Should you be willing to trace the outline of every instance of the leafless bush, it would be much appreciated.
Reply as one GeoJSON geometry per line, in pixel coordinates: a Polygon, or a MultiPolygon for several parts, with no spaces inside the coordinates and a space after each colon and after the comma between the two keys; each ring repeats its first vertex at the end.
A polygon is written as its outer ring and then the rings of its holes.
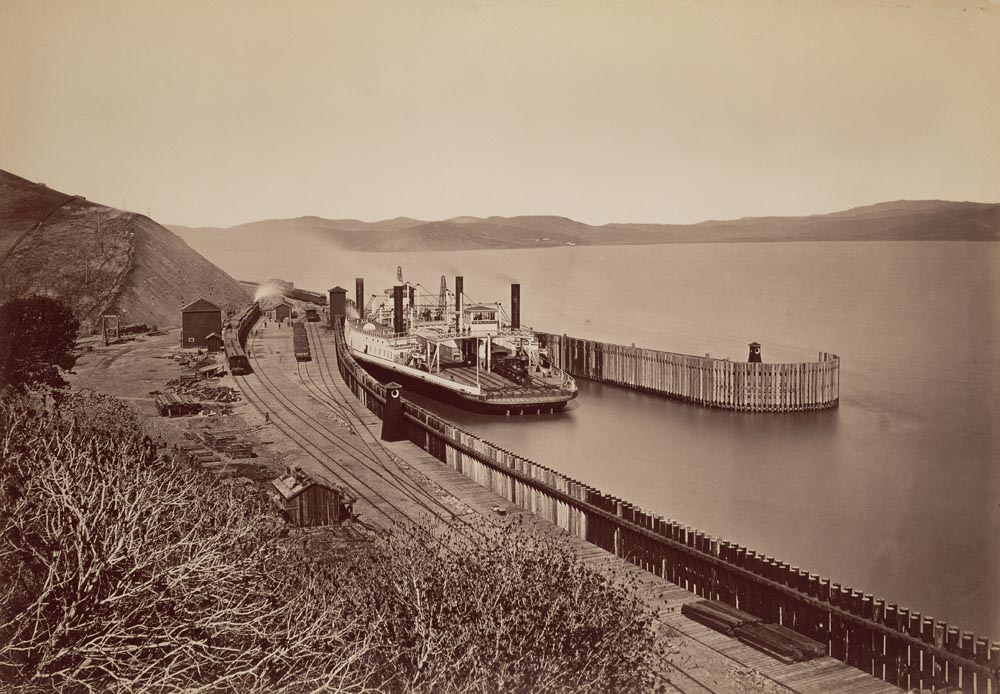
{"type": "Polygon", "coordinates": [[[402,692],[626,692],[652,691],[658,656],[650,616],[635,595],[585,568],[563,542],[512,526],[478,522],[473,529],[441,527],[432,536],[415,529],[404,530],[378,541],[365,559],[366,580],[352,583],[352,592],[365,613],[379,612],[381,619],[371,627],[380,661],[379,672],[392,674],[385,688],[402,692]]]}
{"type": "Polygon", "coordinates": [[[222,691],[309,691],[324,687],[348,691],[363,691],[370,672],[367,656],[370,646],[336,587],[336,565],[320,565],[304,556],[298,543],[281,540],[281,525],[255,495],[216,484],[211,478],[171,461],[152,466],[140,466],[138,431],[111,437],[93,432],[94,421],[83,422],[66,412],[55,418],[20,406],[0,405],[0,665],[0,682],[23,690],[222,691]]]}
{"type": "Polygon", "coordinates": [[[222,483],[173,459],[142,465],[139,420],[120,402],[101,396],[71,396],[50,412],[23,404],[0,403],[0,688],[23,694],[36,691],[263,692],[361,691],[424,692],[626,692],[652,690],[657,654],[649,618],[634,595],[585,569],[562,543],[512,526],[481,521],[473,527],[406,528],[344,553],[334,543],[322,552],[289,533],[258,493],[222,483]]]}

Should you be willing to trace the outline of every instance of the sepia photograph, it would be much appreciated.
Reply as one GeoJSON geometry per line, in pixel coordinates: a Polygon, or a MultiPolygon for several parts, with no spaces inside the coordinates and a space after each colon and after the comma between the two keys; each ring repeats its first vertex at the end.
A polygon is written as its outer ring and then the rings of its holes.
{"type": "Polygon", "coordinates": [[[1000,693],[1000,0],[0,0],[0,691],[18,694],[119,692],[271,694],[744,694],[1000,693]]]}

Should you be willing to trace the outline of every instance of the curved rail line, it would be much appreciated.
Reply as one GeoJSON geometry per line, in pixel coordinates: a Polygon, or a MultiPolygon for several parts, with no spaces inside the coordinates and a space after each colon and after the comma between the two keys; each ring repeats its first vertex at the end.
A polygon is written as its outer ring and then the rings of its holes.
{"type": "Polygon", "coordinates": [[[346,402],[346,396],[337,388],[335,379],[330,370],[329,363],[326,359],[326,351],[321,339],[322,335],[316,330],[309,331],[319,349],[322,360],[316,364],[323,386],[326,391],[326,397],[320,391],[309,370],[309,362],[305,367],[306,374],[316,389],[316,393],[320,400],[338,411],[350,428],[354,430],[371,455],[373,461],[380,465],[386,472],[401,484],[415,490],[426,498],[433,504],[439,506],[453,519],[458,516],[436,497],[431,494],[404,468],[398,465],[397,457],[372,434],[361,419],[346,402]],[[327,375],[323,374],[323,365],[326,365],[327,375]],[[397,463],[394,467],[391,463],[397,463]]]}
{"type": "MultiPolygon", "coordinates": [[[[253,359],[258,366],[255,370],[260,378],[260,386],[292,416],[328,442],[337,446],[348,456],[391,488],[440,521],[449,524],[454,520],[459,520],[464,527],[482,536],[481,532],[430,495],[413,481],[403,480],[389,470],[382,461],[364,456],[353,443],[310,414],[282,393],[279,387],[264,369],[259,368],[260,360],[255,350],[250,350],[253,359]],[[447,518],[426,502],[421,496],[432,498],[435,504],[447,512],[447,518]],[[373,467],[372,463],[380,467],[382,471],[373,467]]],[[[419,517],[404,510],[357,475],[353,474],[332,456],[303,434],[302,430],[291,426],[283,416],[280,420],[290,429],[316,449],[340,471],[339,475],[331,469],[330,464],[319,460],[313,453],[306,452],[341,481],[344,474],[356,481],[355,485],[345,483],[352,493],[371,501],[375,496],[404,518],[417,526],[421,525],[419,517]],[[371,494],[359,493],[358,485],[370,490],[371,494]]],[[[394,524],[400,520],[373,503],[377,510],[394,524]]],[[[244,377],[244,382],[258,400],[264,402],[262,398],[244,377]]],[[[469,536],[459,530],[462,535],[469,536]]],[[[365,426],[358,420],[360,426],[365,426]]]]}

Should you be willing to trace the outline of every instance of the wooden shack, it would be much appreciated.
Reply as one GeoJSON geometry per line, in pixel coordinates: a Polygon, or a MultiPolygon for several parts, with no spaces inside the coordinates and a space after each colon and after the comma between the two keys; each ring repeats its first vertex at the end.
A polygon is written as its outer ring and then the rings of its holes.
{"type": "Polygon", "coordinates": [[[219,333],[213,332],[206,337],[206,345],[209,353],[217,353],[223,351],[223,338],[219,333]]]}
{"type": "Polygon", "coordinates": [[[305,474],[297,474],[272,480],[268,491],[271,499],[290,523],[297,526],[317,526],[337,523],[351,518],[353,502],[341,489],[313,479],[305,474]]]}

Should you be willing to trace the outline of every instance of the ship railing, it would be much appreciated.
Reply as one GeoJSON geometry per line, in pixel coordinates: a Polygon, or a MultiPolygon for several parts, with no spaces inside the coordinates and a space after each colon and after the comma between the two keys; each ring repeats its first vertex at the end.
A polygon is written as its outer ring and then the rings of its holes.
{"type": "Polygon", "coordinates": [[[413,336],[407,332],[400,332],[398,333],[390,329],[378,327],[372,330],[366,330],[359,324],[356,330],[361,334],[385,338],[391,339],[408,338],[413,338],[413,336]]]}
{"type": "MultiPolygon", "coordinates": [[[[480,334],[468,332],[459,332],[454,330],[450,330],[446,332],[435,333],[432,335],[427,335],[421,334],[421,336],[431,341],[440,341],[453,339],[472,338],[479,338],[486,337],[487,334],[480,334]]],[[[516,336],[528,338],[533,338],[535,333],[528,329],[521,329],[513,330],[509,328],[504,328],[500,330],[488,333],[489,337],[507,337],[516,336]]]]}

